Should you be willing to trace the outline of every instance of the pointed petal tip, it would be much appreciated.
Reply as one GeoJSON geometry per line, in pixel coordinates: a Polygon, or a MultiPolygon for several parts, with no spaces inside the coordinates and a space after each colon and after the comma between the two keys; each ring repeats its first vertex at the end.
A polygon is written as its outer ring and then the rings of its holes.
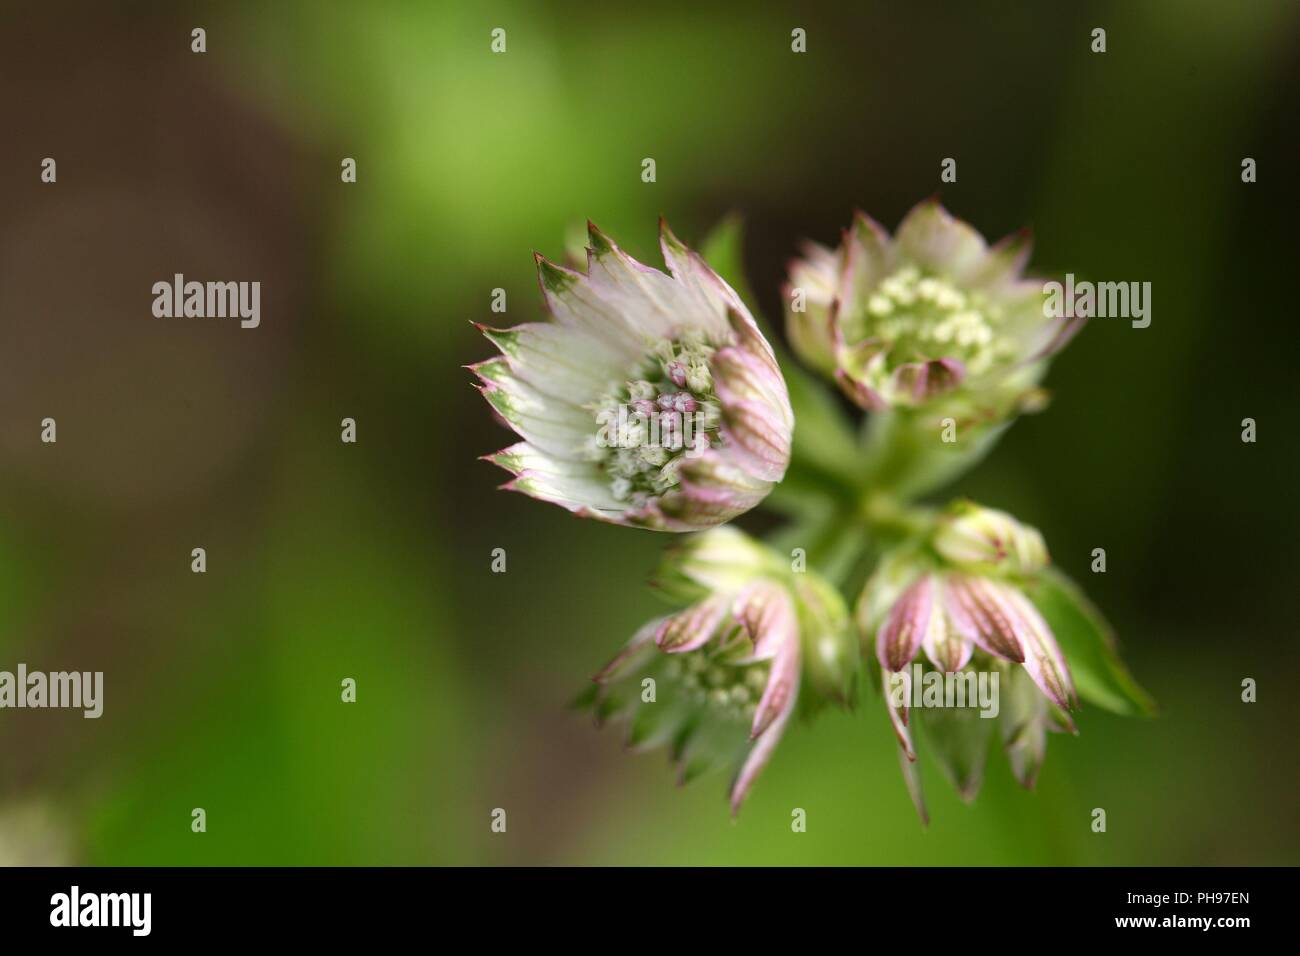
{"type": "Polygon", "coordinates": [[[680,253],[690,251],[688,247],[675,234],[667,222],[665,217],[661,214],[658,220],[659,235],[662,244],[671,248],[680,253]]]}
{"type": "Polygon", "coordinates": [[[743,790],[739,790],[739,781],[732,786],[729,796],[730,816],[732,823],[737,822],[739,813],[748,795],[748,786],[743,790]]]}
{"type": "Polygon", "coordinates": [[[592,220],[588,219],[586,224],[589,244],[589,250],[593,257],[599,258],[615,251],[616,247],[614,243],[592,220]]]}
{"type": "Polygon", "coordinates": [[[1016,247],[1033,245],[1034,232],[1032,226],[1023,226],[1005,237],[1002,241],[1016,247]]]}

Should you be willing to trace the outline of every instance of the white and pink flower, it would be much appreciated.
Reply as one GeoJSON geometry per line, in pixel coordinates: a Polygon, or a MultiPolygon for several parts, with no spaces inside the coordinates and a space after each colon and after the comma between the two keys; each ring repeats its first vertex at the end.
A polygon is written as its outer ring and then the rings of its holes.
{"type": "Polygon", "coordinates": [[[537,256],[539,279],[551,320],[503,330],[480,327],[503,355],[473,366],[486,399],[523,440],[486,458],[516,476],[505,487],[560,505],[581,516],[663,531],[692,531],[721,524],[757,505],[783,476],[790,459],[793,415],[783,377],[772,350],[739,296],[705,262],[661,225],[661,244],[668,274],[635,261],[592,225],[586,272],[570,269],[537,256]],[[611,438],[611,422],[633,422],[611,438]]]}

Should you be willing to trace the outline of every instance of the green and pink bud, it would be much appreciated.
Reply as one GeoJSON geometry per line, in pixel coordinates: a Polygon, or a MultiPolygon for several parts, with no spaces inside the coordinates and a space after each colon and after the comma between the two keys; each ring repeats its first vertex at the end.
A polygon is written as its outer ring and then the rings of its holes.
{"type": "Polygon", "coordinates": [[[959,501],[950,506],[940,520],[934,539],[934,547],[946,561],[969,570],[1013,574],[1034,574],[1047,565],[1049,558],[1042,536],[1036,529],[1022,524],[1004,512],[979,506],[969,501],[959,501]]]}
{"type": "Polygon", "coordinates": [[[648,623],[598,676],[587,701],[601,722],[617,718],[626,725],[628,746],[637,749],[668,746],[681,783],[708,771],[729,769],[733,776],[729,802],[736,813],[780,742],[805,686],[816,696],[839,693],[845,701],[853,679],[852,639],[848,613],[835,589],[810,572],[795,574],[783,568],[780,557],[733,528],[721,528],[688,538],[684,547],[671,556],[659,582],[667,594],[693,601],[682,610],[648,623]]]}
{"type": "MultiPolygon", "coordinates": [[[[856,617],[862,641],[873,649],[881,670],[888,715],[905,757],[916,760],[910,707],[916,672],[929,668],[946,675],[970,668],[1003,674],[1016,693],[1015,706],[1004,721],[1020,722],[1002,735],[1019,779],[1030,786],[1042,761],[1038,735],[1054,720],[1073,731],[1071,712],[1080,706],[1069,667],[1048,623],[1021,587],[1046,565],[1047,553],[1038,532],[1005,514],[962,501],[941,517],[927,541],[885,558],[859,598],[856,617]],[[1021,674],[1028,687],[1020,687],[1021,674]]],[[[967,764],[982,766],[983,756],[969,753],[967,764]]],[[[971,735],[963,745],[979,748],[980,735],[971,735]]]]}

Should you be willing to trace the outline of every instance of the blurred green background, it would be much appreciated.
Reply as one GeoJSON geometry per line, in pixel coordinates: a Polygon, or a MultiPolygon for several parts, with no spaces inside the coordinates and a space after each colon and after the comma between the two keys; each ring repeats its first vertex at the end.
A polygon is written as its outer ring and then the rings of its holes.
{"type": "Polygon", "coordinates": [[[0,711],[0,863],[37,859],[95,864],[1295,864],[1300,858],[1296,757],[1297,592],[1295,210],[1300,7],[1291,1],[1114,3],[862,3],[843,10],[749,3],[734,13],[700,4],[432,3],[8,4],[0,19],[0,668],[104,670],[106,714],[0,711]],[[1037,793],[1021,792],[998,753],[976,804],[961,804],[922,757],[933,824],[923,830],[908,803],[880,700],[791,729],[736,824],[728,818],[722,777],[676,789],[662,754],[634,757],[565,704],[660,602],[643,586],[667,538],[579,521],[553,507],[493,490],[504,475],[476,458],[509,442],[460,367],[491,353],[469,322],[529,321],[540,315],[531,251],[560,257],[586,217],[652,263],[659,213],[690,243],[732,210],[745,217],[747,269],[760,311],[777,316],[785,265],[803,236],[833,243],[857,206],[892,228],[914,202],[937,191],[942,158],[958,159],[958,183],[941,187],[944,204],[993,238],[1032,225],[1035,271],[1153,282],[1151,328],[1098,319],[1055,363],[1050,410],[1017,423],[992,457],[953,488],[1040,526],[1060,567],[1083,582],[1118,630],[1129,666],[1163,707],[1158,719],[1124,720],[1089,707],[1077,739],[1053,737],[1037,793]],[[171,275],[263,282],[262,327],[152,318],[150,284],[171,275]],[[508,321],[488,311],[493,288],[508,290],[508,321]],[[58,419],[58,445],[38,441],[43,417],[58,419]],[[1092,548],[1107,548],[1108,573],[1087,572],[1092,548]],[[343,416],[357,419],[358,444],[338,441],[343,416]],[[38,182],[45,156],[58,159],[58,184],[38,182]],[[207,548],[208,573],[190,573],[190,549],[207,548]],[[1259,681],[1259,703],[1240,703],[1242,678],[1259,681]],[[341,158],[357,159],[358,183],[340,183],[341,158]],[[357,679],[358,703],[339,702],[342,678],[357,679]],[[1258,160],[1259,183],[1240,182],[1244,156],[1258,160]],[[1107,809],[1108,833],[1091,833],[1091,808],[1107,809]],[[1257,419],[1259,442],[1240,442],[1242,418],[1257,419]],[[808,53],[790,52],[792,28],[807,29],[808,53]],[[807,810],[807,833],[791,833],[790,808],[807,810]],[[189,52],[194,26],[207,29],[207,53],[189,52]],[[191,808],[207,810],[208,832],[190,832],[191,808]],[[508,574],[489,573],[496,547],[508,551],[508,574]],[[508,833],[489,832],[495,807],[507,809],[508,833]],[[508,31],[504,56],[488,49],[494,27],[508,31]],[[1096,26],[1108,30],[1106,54],[1088,49],[1096,26]],[[642,158],[657,160],[657,183],[640,181],[642,158]]]}

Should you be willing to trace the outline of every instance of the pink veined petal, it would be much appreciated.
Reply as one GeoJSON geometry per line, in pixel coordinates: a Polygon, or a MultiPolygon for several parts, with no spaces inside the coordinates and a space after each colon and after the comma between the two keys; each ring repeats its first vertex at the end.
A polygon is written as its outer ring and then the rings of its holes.
{"type": "Polygon", "coordinates": [[[915,656],[930,625],[930,620],[934,607],[934,585],[931,575],[925,574],[903,592],[891,608],[877,631],[876,638],[877,657],[883,669],[902,672],[915,656]]]}
{"type": "Polygon", "coordinates": [[[666,618],[656,618],[641,627],[618,654],[598,673],[592,678],[595,683],[604,683],[615,677],[640,651],[652,646],[657,630],[666,618]]]}
{"type": "Polygon", "coordinates": [[[757,705],[750,733],[751,739],[756,739],[765,733],[785,709],[790,706],[798,691],[800,676],[800,651],[798,639],[796,634],[793,639],[785,641],[772,659],[768,681],[757,705]]]}
{"type": "Polygon", "coordinates": [[[728,609],[729,599],[718,595],[703,600],[678,613],[664,619],[655,632],[655,642],[664,653],[685,653],[698,649],[707,643],[717,630],[718,626],[728,609]]]}
{"type": "Polygon", "coordinates": [[[758,774],[766,764],[780,739],[797,700],[801,664],[798,628],[792,600],[784,587],[768,582],[756,582],[743,590],[735,599],[732,614],[745,630],[754,646],[753,660],[771,660],[771,669],[766,687],[757,707],[750,735],[754,742],[732,786],[730,805],[735,816],[758,774]]]}
{"type": "Polygon", "coordinates": [[[1078,709],[1079,703],[1068,664],[1047,622],[1024,594],[1014,589],[1008,589],[1010,593],[1008,600],[1023,624],[1025,655],[1024,668],[1035,683],[1051,701],[1063,710],[1078,709]]]}
{"type": "Polygon", "coordinates": [[[717,351],[712,360],[715,388],[722,406],[724,439],[729,437],[748,458],[750,469],[758,478],[772,482],[781,480],[789,463],[791,452],[792,424],[787,405],[772,399],[785,394],[784,381],[755,354],[737,347],[730,347],[717,351]]]}
{"type": "Polygon", "coordinates": [[[749,636],[754,648],[752,656],[753,661],[770,660],[771,666],[767,683],[758,703],[751,728],[751,740],[764,732],[797,693],[800,663],[798,625],[792,599],[784,587],[770,582],[756,582],[746,588],[734,599],[732,614],[749,636]]]}
{"type": "Polygon", "coordinates": [[[885,702],[890,721],[903,752],[909,762],[917,760],[908,725],[909,705],[912,693],[912,676],[908,668],[895,672],[886,669],[882,670],[882,679],[885,702]],[[895,697],[901,698],[897,707],[894,702],[895,697]]]}
{"type": "Polygon", "coordinates": [[[950,619],[960,634],[990,654],[1022,664],[1025,657],[1022,640],[1025,625],[1006,596],[1014,589],[990,579],[958,574],[949,574],[944,581],[943,600],[950,619]]]}
{"type": "Polygon", "coordinates": [[[753,475],[747,468],[747,458],[733,447],[710,448],[681,467],[679,485],[657,501],[658,506],[674,530],[700,530],[719,525],[753,508],[770,492],[772,484],[753,475]]]}
{"type": "Polygon", "coordinates": [[[877,338],[870,338],[849,346],[843,339],[842,330],[837,322],[835,327],[836,341],[836,358],[839,366],[835,374],[837,383],[847,396],[859,406],[869,411],[884,410],[888,404],[878,390],[867,384],[865,378],[878,372],[883,368],[887,357],[885,343],[877,338]]]}
{"type": "Polygon", "coordinates": [[[964,364],[957,359],[945,358],[902,364],[894,370],[893,387],[916,404],[921,404],[955,388],[962,382],[966,374],[964,364]]]}
{"type": "Polygon", "coordinates": [[[784,693],[779,707],[761,731],[753,738],[754,742],[743,763],[731,788],[730,801],[733,818],[737,814],[758,775],[768,762],[780,740],[797,701],[799,660],[797,639],[790,649],[782,651],[773,662],[773,676],[769,680],[769,692],[775,679],[778,669],[791,671],[789,693],[784,693]]]}
{"type": "Polygon", "coordinates": [[[747,310],[729,308],[727,314],[728,323],[734,338],[734,345],[752,356],[767,370],[766,385],[769,390],[767,397],[772,404],[780,409],[782,416],[792,427],[794,419],[782,371],[770,344],[762,334],[747,310]]]}
{"type": "Polygon", "coordinates": [[[753,646],[753,652],[750,658],[755,661],[772,660],[785,645],[798,645],[797,621],[791,597],[784,587],[771,581],[760,580],[748,584],[732,599],[731,614],[745,631],[753,646]]]}
{"type": "Polygon", "coordinates": [[[761,736],[756,740],[748,753],[731,789],[730,798],[732,816],[737,815],[755,780],[767,763],[779,743],[794,707],[796,696],[792,694],[786,706],[761,736]]]}
{"type": "MultiPolygon", "coordinates": [[[[943,671],[952,672],[958,671],[968,663],[973,653],[973,643],[963,637],[953,625],[947,614],[941,593],[936,592],[929,626],[926,631],[923,641],[923,647],[928,658],[943,671]]],[[[936,581],[936,591],[941,592],[943,585],[936,581]]]]}

